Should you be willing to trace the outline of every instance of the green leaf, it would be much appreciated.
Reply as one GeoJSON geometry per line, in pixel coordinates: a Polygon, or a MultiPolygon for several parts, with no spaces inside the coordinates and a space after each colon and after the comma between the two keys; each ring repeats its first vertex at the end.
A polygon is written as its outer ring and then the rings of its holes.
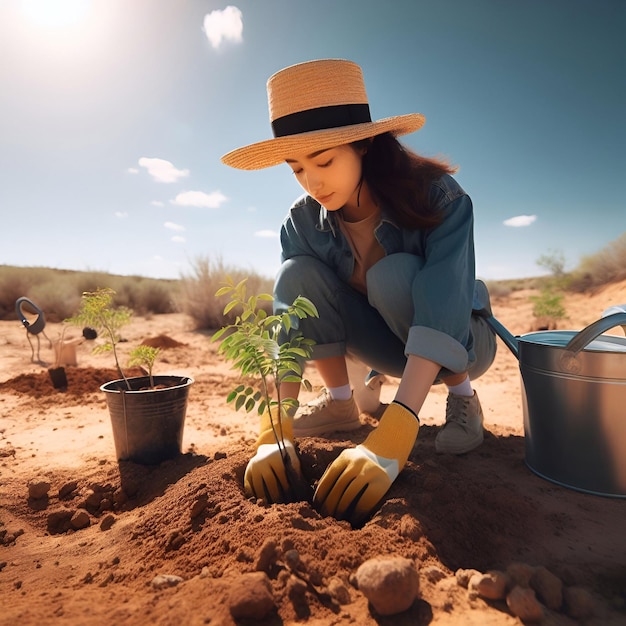
{"type": "Polygon", "coordinates": [[[226,315],[239,304],[235,301],[229,301],[224,308],[224,315],[226,315]]]}
{"type": "Polygon", "coordinates": [[[301,382],[301,380],[300,376],[294,375],[286,375],[288,376],[281,377],[280,381],[283,382],[290,382],[297,383],[301,382]]]}

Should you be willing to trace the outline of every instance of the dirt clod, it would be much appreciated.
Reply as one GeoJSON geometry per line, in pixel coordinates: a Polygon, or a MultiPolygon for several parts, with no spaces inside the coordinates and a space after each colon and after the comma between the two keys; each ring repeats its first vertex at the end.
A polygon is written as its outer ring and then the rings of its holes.
{"type": "Polygon", "coordinates": [[[512,614],[518,617],[524,622],[534,623],[539,622],[544,618],[544,612],[541,604],[537,599],[535,593],[532,589],[515,586],[507,596],[506,602],[512,614]]]}
{"type": "Polygon", "coordinates": [[[358,588],[369,600],[380,615],[392,615],[403,612],[409,608],[417,596],[419,589],[419,579],[415,565],[411,560],[400,557],[379,557],[368,560],[359,567],[356,574],[358,588]]]}

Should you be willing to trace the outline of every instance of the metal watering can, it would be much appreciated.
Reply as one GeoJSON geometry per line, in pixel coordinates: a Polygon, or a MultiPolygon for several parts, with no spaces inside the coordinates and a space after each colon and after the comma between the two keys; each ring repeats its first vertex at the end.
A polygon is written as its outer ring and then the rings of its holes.
{"type": "Polygon", "coordinates": [[[519,361],[522,383],[525,441],[525,462],[534,473],[553,482],[572,489],[597,495],[626,498],[626,337],[602,334],[621,325],[626,335],[626,304],[608,308],[601,318],[580,331],[541,331],[515,337],[491,315],[484,318],[519,361]]]}

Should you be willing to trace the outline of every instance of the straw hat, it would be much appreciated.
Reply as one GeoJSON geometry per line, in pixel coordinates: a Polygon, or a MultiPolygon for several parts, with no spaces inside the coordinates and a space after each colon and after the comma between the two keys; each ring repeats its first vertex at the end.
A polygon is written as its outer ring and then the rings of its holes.
{"type": "Polygon", "coordinates": [[[423,126],[426,117],[418,113],[395,116],[372,122],[361,68],[353,62],[337,59],[310,61],[285,68],[269,78],[267,85],[269,112],[274,138],[234,150],[221,157],[224,163],[235,168],[247,170],[260,169],[280,164],[288,157],[300,154],[306,154],[390,132],[397,136],[414,132],[423,126]]]}

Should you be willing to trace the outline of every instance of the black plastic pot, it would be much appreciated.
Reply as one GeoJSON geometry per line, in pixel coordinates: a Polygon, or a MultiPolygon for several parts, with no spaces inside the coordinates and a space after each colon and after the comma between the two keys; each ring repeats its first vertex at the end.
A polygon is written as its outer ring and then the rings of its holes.
{"type": "Polygon", "coordinates": [[[122,379],[108,382],[100,387],[105,394],[110,415],[116,452],[118,461],[131,461],[142,464],[155,465],[180,454],[187,406],[189,388],[194,381],[191,377],[169,376],[154,376],[155,388],[149,388],[150,380],[148,376],[129,378],[130,392],[122,379]]]}
{"type": "Polygon", "coordinates": [[[65,368],[63,367],[58,367],[54,368],[49,368],[48,370],[50,378],[54,388],[62,390],[67,389],[68,383],[65,368]]]}

